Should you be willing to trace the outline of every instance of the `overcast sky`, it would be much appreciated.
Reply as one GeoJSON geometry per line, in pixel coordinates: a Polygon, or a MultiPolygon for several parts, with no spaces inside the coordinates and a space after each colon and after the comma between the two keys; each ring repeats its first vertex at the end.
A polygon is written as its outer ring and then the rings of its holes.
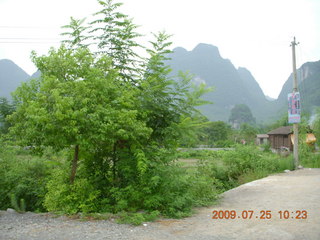
{"type": "MultiPolygon", "coordinates": [[[[121,11],[134,19],[134,23],[140,25],[139,32],[146,35],[146,40],[151,40],[150,32],[156,32],[164,30],[172,35],[173,47],[179,46],[191,50],[199,43],[208,43],[218,47],[223,58],[229,59],[237,67],[245,67],[252,73],[266,95],[276,98],[281,90],[282,86],[292,71],[292,64],[290,43],[295,35],[299,43],[297,47],[297,66],[300,67],[304,62],[320,60],[320,0],[181,0],[122,0],[123,4],[121,11]]],[[[79,18],[89,17],[100,8],[96,0],[0,0],[0,59],[11,59],[28,73],[32,74],[36,70],[29,58],[32,49],[41,54],[46,54],[50,46],[59,46],[60,27],[69,23],[70,15],[79,18]]]]}

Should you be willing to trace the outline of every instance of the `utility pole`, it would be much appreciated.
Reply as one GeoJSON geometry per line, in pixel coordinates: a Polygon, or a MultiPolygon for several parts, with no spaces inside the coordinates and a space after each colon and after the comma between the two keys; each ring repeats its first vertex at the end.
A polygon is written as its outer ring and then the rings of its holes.
{"type": "MultiPolygon", "coordinates": [[[[297,72],[296,69],[296,61],[295,46],[299,44],[297,42],[296,44],[296,39],[294,36],[294,40],[291,43],[292,50],[292,54],[293,72],[293,93],[299,92],[298,91],[297,72]]],[[[298,145],[298,123],[294,123],[293,126],[293,132],[294,136],[293,147],[294,161],[294,165],[295,169],[298,169],[299,164],[298,145]]]]}

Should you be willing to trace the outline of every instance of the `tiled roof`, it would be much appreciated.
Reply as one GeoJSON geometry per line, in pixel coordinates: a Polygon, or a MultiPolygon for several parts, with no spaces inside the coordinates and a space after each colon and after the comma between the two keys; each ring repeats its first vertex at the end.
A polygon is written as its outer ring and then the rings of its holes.
{"type": "Polygon", "coordinates": [[[292,126],[283,126],[285,127],[280,127],[269,132],[268,131],[268,135],[287,135],[291,134],[293,130],[292,126]]]}

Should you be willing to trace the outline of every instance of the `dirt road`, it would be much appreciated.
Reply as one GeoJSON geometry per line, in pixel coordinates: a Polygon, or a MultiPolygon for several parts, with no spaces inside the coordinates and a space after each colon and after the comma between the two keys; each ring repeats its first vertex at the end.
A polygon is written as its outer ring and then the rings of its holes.
{"type": "Polygon", "coordinates": [[[55,239],[138,239],[146,240],[165,239],[208,240],[254,239],[269,240],[275,239],[280,240],[320,240],[320,169],[305,169],[292,172],[278,174],[248,183],[224,193],[220,203],[216,207],[202,208],[192,217],[180,220],[162,220],[137,227],[115,224],[109,221],[98,221],[84,222],[62,218],[51,218],[43,215],[29,214],[14,214],[4,213],[0,214],[0,239],[40,239],[44,240],[55,239]],[[226,219],[221,214],[233,210],[236,214],[235,219],[226,219]],[[221,211],[220,215],[223,219],[212,219],[214,210],[221,211]]]}
{"type": "Polygon", "coordinates": [[[226,240],[233,239],[257,239],[298,240],[305,239],[320,240],[320,169],[304,169],[287,173],[283,173],[271,176],[245,184],[224,193],[219,205],[214,207],[200,209],[198,213],[192,217],[178,221],[166,220],[151,224],[149,231],[150,236],[144,235],[144,239],[188,239],[199,240],[203,239],[207,240],[216,239],[226,240]],[[212,219],[214,210],[220,211],[233,210],[237,213],[236,219],[212,219]],[[262,219],[271,216],[271,219],[262,219]],[[247,220],[243,218],[248,214],[247,220]],[[305,219],[295,219],[297,218],[307,218],[305,219]],[[153,236],[153,232],[158,234],[153,236]],[[282,211],[281,217],[279,211],[282,211]],[[252,216],[249,220],[249,218],[252,212],[252,216]]]}

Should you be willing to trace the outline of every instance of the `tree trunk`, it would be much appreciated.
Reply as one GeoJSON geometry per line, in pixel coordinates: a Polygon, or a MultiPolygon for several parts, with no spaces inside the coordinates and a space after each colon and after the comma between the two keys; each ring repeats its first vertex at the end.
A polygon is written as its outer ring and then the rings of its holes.
{"type": "Polygon", "coordinates": [[[76,145],[75,148],[74,153],[74,157],[72,162],[72,166],[70,180],[70,184],[73,184],[75,179],[78,163],[79,155],[79,145],[76,145]]]}

